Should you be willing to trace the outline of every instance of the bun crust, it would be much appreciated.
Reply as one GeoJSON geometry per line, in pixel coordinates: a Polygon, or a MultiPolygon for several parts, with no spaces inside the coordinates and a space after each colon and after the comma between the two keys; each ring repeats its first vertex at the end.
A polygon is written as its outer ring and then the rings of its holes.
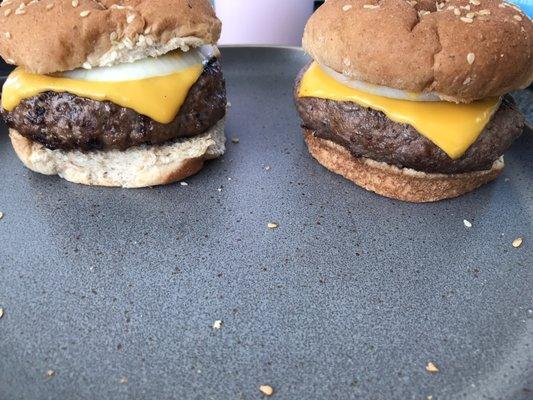
{"type": "Polygon", "coordinates": [[[70,0],[66,1],[48,0],[33,1],[11,0],[4,0],[0,12],[0,55],[9,63],[18,65],[33,73],[46,74],[75,69],[81,67],[88,68],[130,62],[150,56],[154,57],[179,48],[186,51],[191,47],[196,47],[206,44],[215,44],[220,37],[221,23],[217,18],[209,0],[70,0]]]}
{"type": "Polygon", "coordinates": [[[14,148],[19,158],[30,170],[47,175],[57,175],[71,182],[88,185],[114,187],[137,188],[169,184],[186,178],[197,173],[203,166],[205,160],[217,158],[225,152],[224,119],[204,134],[186,139],[179,139],[166,145],[142,146],[133,147],[124,151],[100,151],[90,152],[51,150],[22,136],[16,130],[10,129],[10,137],[14,148]]]}
{"type": "Polygon", "coordinates": [[[459,102],[467,102],[491,96],[500,96],[514,90],[528,86],[533,78],[533,22],[516,7],[498,0],[451,0],[440,3],[424,0],[328,0],[310,19],[306,27],[303,40],[304,49],[318,62],[352,78],[374,84],[415,92],[435,92],[445,100],[459,102]]]}
{"type": "Polygon", "coordinates": [[[504,167],[503,157],[497,160],[490,170],[486,171],[447,175],[443,174],[431,174],[408,169],[401,169],[388,164],[367,159],[354,157],[347,149],[333,142],[318,138],[311,131],[304,129],[304,137],[311,154],[318,162],[331,171],[339,174],[367,190],[372,191],[383,196],[399,200],[418,203],[427,202],[433,202],[460,196],[477,188],[495,179],[502,171],[504,167]]]}

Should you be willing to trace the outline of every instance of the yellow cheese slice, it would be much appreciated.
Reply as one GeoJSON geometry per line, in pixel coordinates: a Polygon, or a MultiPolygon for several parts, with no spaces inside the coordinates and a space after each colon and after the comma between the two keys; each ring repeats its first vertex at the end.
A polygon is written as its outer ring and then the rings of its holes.
{"type": "Polygon", "coordinates": [[[190,89],[196,82],[204,70],[202,64],[197,64],[178,72],[162,76],[130,81],[108,82],[101,82],[70,79],[29,73],[20,68],[16,69],[8,78],[3,88],[1,105],[5,110],[12,111],[23,100],[47,91],[60,92],[67,92],[74,95],[98,101],[109,101],[122,107],[129,108],[158,122],[165,124],[172,122],[178,113],[186,98],[190,89]]]}
{"type": "Polygon", "coordinates": [[[315,61],[303,76],[299,92],[299,97],[311,97],[341,101],[353,102],[363,107],[377,110],[382,112],[390,119],[396,122],[408,124],[412,126],[420,133],[440,148],[453,159],[459,159],[477,139],[498,108],[500,102],[499,98],[489,98],[468,104],[457,104],[443,101],[431,102],[412,101],[387,98],[371,94],[343,85],[322,70],[315,61]]]}

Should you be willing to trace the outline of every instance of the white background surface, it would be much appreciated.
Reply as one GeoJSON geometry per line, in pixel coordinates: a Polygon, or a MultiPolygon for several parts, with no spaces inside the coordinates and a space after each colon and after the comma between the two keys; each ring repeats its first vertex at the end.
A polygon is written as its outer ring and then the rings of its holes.
{"type": "Polygon", "coordinates": [[[266,44],[300,46],[303,32],[306,23],[313,10],[313,0],[215,0],[216,13],[223,23],[222,37],[219,44],[266,44]]]}

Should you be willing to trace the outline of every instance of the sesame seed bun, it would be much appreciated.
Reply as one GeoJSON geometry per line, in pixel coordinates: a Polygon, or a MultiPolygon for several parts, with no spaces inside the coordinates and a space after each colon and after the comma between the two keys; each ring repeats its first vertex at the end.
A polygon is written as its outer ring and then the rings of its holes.
{"type": "Polygon", "coordinates": [[[304,49],[317,61],[355,80],[415,92],[434,92],[446,101],[467,102],[491,96],[498,96],[529,85],[533,78],[533,22],[516,7],[498,0],[452,0],[440,3],[424,0],[419,1],[411,0],[328,0],[310,19],[306,27],[303,40],[304,49]]]}
{"type": "Polygon", "coordinates": [[[384,163],[361,157],[355,157],[345,148],[331,141],[316,137],[311,130],[304,129],[304,137],[311,155],[321,164],[332,172],[339,174],[367,190],[372,191],[383,196],[399,200],[418,203],[439,201],[460,196],[477,188],[497,178],[504,168],[503,156],[495,162],[490,170],[457,174],[445,174],[427,173],[404,168],[403,169],[384,163]]]}
{"type": "Polygon", "coordinates": [[[144,145],[130,148],[124,151],[96,151],[90,152],[51,150],[22,136],[14,129],[10,129],[10,138],[17,155],[30,170],[47,175],[57,175],[71,182],[88,185],[114,187],[137,188],[168,184],[182,180],[200,171],[206,160],[217,158],[225,152],[224,120],[203,134],[185,139],[178,139],[163,145],[144,145]]]}
{"type": "Polygon", "coordinates": [[[48,0],[33,1],[3,0],[0,10],[0,55],[9,63],[18,65],[33,73],[46,74],[75,69],[81,67],[87,68],[113,65],[161,55],[178,48],[186,51],[191,47],[196,47],[206,44],[215,44],[220,37],[221,23],[217,18],[209,0],[70,0],[66,1],[48,0]]]}

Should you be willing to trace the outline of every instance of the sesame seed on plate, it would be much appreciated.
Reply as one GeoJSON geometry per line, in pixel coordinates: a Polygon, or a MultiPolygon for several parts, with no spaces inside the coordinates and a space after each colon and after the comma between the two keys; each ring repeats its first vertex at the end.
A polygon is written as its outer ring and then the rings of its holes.
{"type": "Polygon", "coordinates": [[[520,238],[515,239],[512,243],[513,247],[516,248],[520,248],[523,243],[523,239],[519,237],[520,238]]]}
{"type": "Polygon", "coordinates": [[[472,223],[469,221],[465,219],[464,218],[463,222],[465,226],[465,227],[470,228],[472,227],[472,223]]]}
{"type": "Polygon", "coordinates": [[[260,385],[259,388],[260,392],[267,396],[271,396],[273,393],[274,392],[272,387],[268,385],[260,385]]]}
{"type": "Polygon", "coordinates": [[[469,65],[472,65],[474,63],[475,59],[475,54],[473,53],[468,53],[467,56],[467,61],[469,65]]]}
{"type": "Polygon", "coordinates": [[[271,222],[267,224],[267,227],[270,229],[277,229],[279,226],[279,224],[274,222],[271,222]]]}
{"type": "Polygon", "coordinates": [[[213,329],[221,329],[223,326],[223,321],[221,320],[218,320],[214,321],[214,322],[212,326],[213,329]]]}
{"type": "Polygon", "coordinates": [[[434,363],[430,362],[426,365],[426,371],[430,372],[431,373],[437,373],[439,370],[437,366],[434,363]]]}

